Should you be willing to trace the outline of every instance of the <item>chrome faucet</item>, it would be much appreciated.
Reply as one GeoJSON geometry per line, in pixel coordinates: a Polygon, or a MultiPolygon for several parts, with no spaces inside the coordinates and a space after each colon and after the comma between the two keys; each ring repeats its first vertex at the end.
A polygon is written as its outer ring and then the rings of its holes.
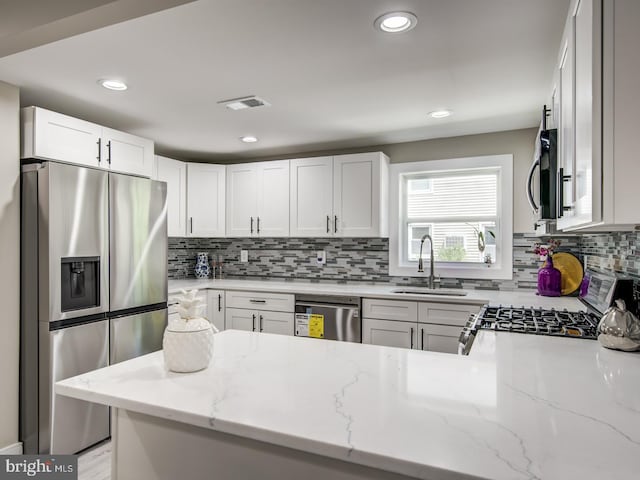
{"type": "Polygon", "coordinates": [[[422,254],[424,241],[428,238],[430,243],[430,273],[428,283],[428,288],[433,289],[435,288],[434,258],[433,245],[433,239],[429,234],[425,234],[421,239],[418,266],[418,272],[423,274],[424,270],[422,254]]]}

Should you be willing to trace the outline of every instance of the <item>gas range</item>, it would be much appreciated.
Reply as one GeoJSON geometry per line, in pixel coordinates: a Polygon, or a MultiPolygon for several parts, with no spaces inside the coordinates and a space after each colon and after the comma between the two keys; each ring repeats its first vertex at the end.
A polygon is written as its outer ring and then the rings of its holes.
{"type": "Polygon", "coordinates": [[[597,339],[597,326],[604,312],[618,299],[623,299],[629,307],[637,311],[639,293],[634,291],[634,281],[628,278],[596,271],[588,270],[586,274],[585,288],[581,293],[580,299],[586,309],[582,311],[574,311],[507,306],[484,306],[480,312],[469,319],[459,338],[459,353],[465,355],[469,353],[476,335],[481,330],[549,336],[588,339],[597,339]]]}
{"type": "Polygon", "coordinates": [[[581,311],[571,312],[564,310],[509,307],[499,306],[500,307],[485,306],[475,319],[471,328],[543,335],[573,337],[578,338],[597,339],[597,327],[600,317],[594,313],[581,311]]]}

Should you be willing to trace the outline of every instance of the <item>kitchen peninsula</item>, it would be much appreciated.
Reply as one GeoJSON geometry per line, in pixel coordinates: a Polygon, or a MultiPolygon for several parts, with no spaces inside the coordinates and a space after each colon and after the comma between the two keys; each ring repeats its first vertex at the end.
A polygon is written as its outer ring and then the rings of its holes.
{"type": "Polygon", "coordinates": [[[161,351],[59,382],[55,387],[58,394],[113,406],[113,474],[115,479],[284,479],[500,479],[632,479],[637,473],[636,459],[640,453],[640,397],[636,394],[640,378],[640,355],[605,350],[594,341],[481,331],[469,356],[462,356],[230,330],[215,335],[214,357],[208,369],[190,375],[166,372],[161,351]]]}

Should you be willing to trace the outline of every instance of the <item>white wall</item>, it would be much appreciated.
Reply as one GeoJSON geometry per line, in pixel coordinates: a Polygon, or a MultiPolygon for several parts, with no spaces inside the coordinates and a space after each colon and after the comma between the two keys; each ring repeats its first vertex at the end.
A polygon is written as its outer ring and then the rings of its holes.
{"type": "Polygon", "coordinates": [[[18,433],[19,315],[19,242],[20,238],[19,207],[19,91],[17,87],[0,82],[0,267],[0,304],[2,308],[0,316],[0,450],[18,442],[18,433]]]}

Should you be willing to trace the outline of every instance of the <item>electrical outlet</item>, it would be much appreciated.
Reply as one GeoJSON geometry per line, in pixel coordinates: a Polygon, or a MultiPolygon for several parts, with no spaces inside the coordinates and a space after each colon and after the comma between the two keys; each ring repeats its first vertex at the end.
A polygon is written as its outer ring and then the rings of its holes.
{"type": "Polygon", "coordinates": [[[240,261],[244,263],[248,262],[248,250],[241,250],[240,261]]]}
{"type": "Polygon", "coordinates": [[[326,251],[322,250],[324,251],[317,251],[316,256],[316,262],[318,266],[321,266],[326,264],[326,251]]]}

